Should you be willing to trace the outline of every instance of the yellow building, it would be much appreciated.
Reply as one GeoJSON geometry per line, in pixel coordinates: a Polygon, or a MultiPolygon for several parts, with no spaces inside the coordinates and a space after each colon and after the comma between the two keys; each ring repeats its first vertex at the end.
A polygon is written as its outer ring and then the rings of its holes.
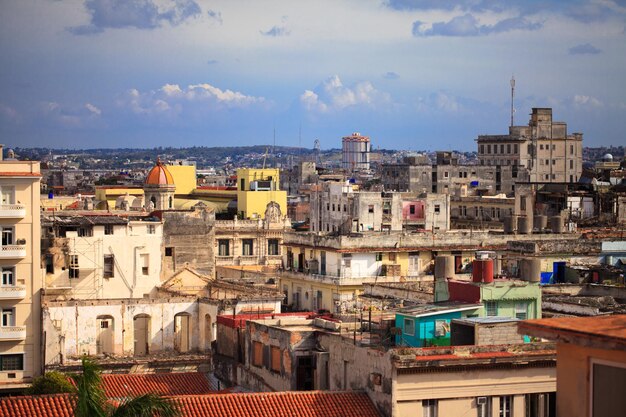
{"type": "Polygon", "coordinates": [[[253,168],[237,169],[237,176],[238,180],[237,189],[237,210],[239,215],[243,218],[264,218],[269,205],[272,201],[277,204],[280,211],[279,215],[284,216],[287,211],[287,192],[279,190],[279,169],[275,168],[259,169],[253,168]]]}
{"type": "Polygon", "coordinates": [[[40,223],[40,182],[41,178],[39,162],[29,161],[3,160],[0,145],[0,225],[2,240],[0,249],[0,267],[2,271],[0,285],[0,390],[24,388],[33,378],[41,373],[41,329],[40,316],[41,270],[39,261],[41,228],[40,223]]]}
{"type": "Polygon", "coordinates": [[[626,398],[623,394],[623,388],[626,383],[626,315],[614,315],[597,317],[565,317],[524,321],[519,323],[519,330],[521,334],[556,340],[557,344],[557,397],[556,417],[576,416],[583,417],[612,417],[623,416],[626,409],[626,398]]]}

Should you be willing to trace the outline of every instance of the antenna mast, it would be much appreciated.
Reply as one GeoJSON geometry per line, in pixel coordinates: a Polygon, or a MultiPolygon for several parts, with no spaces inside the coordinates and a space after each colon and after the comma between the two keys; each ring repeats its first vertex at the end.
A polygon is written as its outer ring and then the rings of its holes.
{"type": "Polygon", "coordinates": [[[515,83],[515,79],[513,75],[510,81],[511,89],[511,118],[510,127],[514,126],[514,115],[515,111],[514,106],[514,99],[515,83]]]}

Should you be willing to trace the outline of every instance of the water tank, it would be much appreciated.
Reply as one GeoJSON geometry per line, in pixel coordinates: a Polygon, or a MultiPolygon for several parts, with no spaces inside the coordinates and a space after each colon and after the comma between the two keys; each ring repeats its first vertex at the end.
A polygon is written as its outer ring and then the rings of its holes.
{"type": "Polygon", "coordinates": [[[476,259],[473,261],[472,274],[472,278],[473,282],[477,282],[489,283],[493,282],[494,277],[493,270],[493,259],[476,259]]]}
{"type": "Polygon", "coordinates": [[[524,216],[520,216],[517,223],[518,225],[517,229],[519,234],[530,234],[532,231],[532,226],[531,221],[528,217],[524,216]]]}
{"type": "Polygon", "coordinates": [[[543,215],[535,215],[534,218],[534,229],[540,231],[542,231],[547,228],[548,219],[547,216],[543,215]]]}
{"type": "Polygon", "coordinates": [[[540,282],[541,278],[541,260],[534,258],[529,258],[520,260],[520,276],[521,280],[531,282],[540,282]]]}
{"type": "Polygon", "coordinates": [[[550,228],[553,234],[554,233],[563,233],[564,228],[562,216],[559,215],[550,217],[550,228]]]}
{"type": "Polygon", "coordinates": [[[510,215],[512,216],[505,217],[503,222],[504,232],[506,234],[514,234],[517,230],[517,216],[515,215],[510,215]]]}
{"type": "Polygon", "coordinates": [[[448,255],[438,256],[435,259],[435,274],[434,276],[436,280],[441,279],[451,278],[455,276],[455,271],[454,256],[448,255]]]}

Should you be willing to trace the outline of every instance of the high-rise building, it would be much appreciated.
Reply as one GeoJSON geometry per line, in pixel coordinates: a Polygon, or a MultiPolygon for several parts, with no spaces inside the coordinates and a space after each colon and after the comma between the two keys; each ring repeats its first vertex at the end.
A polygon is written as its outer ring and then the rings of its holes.
{"type": "Polygon", "coordinates": [[[342,168],[347,171],[354,171],[369,170],[370,166],[370,155],[371,147],[370,138],[366,136],[362,136],[359,132],[355,132],[351,135],[342,138],[342,168]]]}
{"type": "Polygon", "coordinates": [[[40,181],[41,177],[39,162],[32,161],[2,160],[2,145],[0,145],[0,230],[1,234],[0,259],[1,278],[0,285],[0,307],[1,311],[0,332],[0,390],[25,388],[41,371],[41,351],[40,298],[42,283],[42,277],[40,263],[40,181]]]}
{"type": "Polygon", "coordinates": [[[498,166],[510,165],[515,166],[522,166],[528,169],[531,182],[577,182],[582,172],[582,133],[567,134],[567,123],[553,121],[551,108],[533,108],[528,126],[509,126],[509,135],[481,135],[477,137],[479,165],[498,166]]]}

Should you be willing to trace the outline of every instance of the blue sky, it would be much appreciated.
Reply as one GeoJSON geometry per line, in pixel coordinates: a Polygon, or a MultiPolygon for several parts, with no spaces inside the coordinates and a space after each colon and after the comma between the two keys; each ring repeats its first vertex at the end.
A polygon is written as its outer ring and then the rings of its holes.
{"type": "Polygon", "coordinates": [[[339,147],[341,137],[354,131],[370,136],[374,147],[405,149],[447,149],[474,150],[476,135],[506,133],[510,117],[510,77],[516,76],[516,124],[526,124],[531,107],[553,107],[555,119],[567,122],[569,132],[583,131],[585,146],[626,145],[626,0],[513,1],[509,0],[313,0],[223,0],[7,0],[0,2],[0,142],[13,147],[43,146],[63,148],[244,145],[270,143],[276,131],[276,144],[311,147],[317,138],[324,148],[339,147]]]}

